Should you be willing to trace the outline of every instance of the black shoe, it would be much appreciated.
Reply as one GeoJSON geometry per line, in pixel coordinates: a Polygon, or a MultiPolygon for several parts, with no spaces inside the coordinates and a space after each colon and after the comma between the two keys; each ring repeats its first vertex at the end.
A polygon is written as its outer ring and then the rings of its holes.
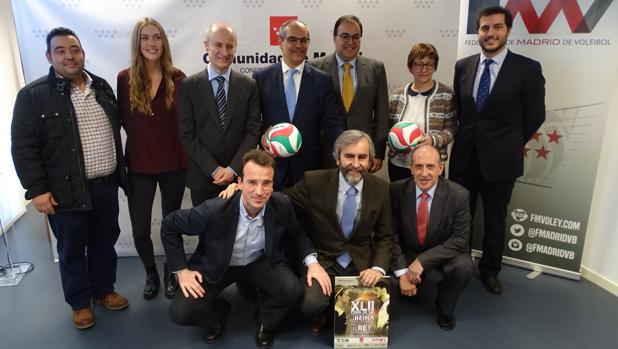
{"type": "Polygon", "coordinates": [[[265,328],[263,324],[259,324],[257,328],[257,330],[255,340],[258,347],[258,348],[263,349],[267,349],[271,347],[274,341],[274,332],[271,331],[265,328]]]}
{"type": "Polygon", "coordinates": [[[503,291],[503,288],[501,283],[497,276],[481,276],[481,280],[484,286],[487,290],[489,292],[496,295],[500,295],[503,291]]]}
{"type": "Polygon", "coordinates": [[[453,314],[448,314],[444,313],[436,300],[435,306],[436,304],[437,317],[436,321],[438,325],[441,329],[446,330],[446,331],[454,329],[454,328],[456,324],[456,320],[453,314]]]}
{"type": "Polygon", "coordinates": [[[158,273],[155,268],[155,272],[149,273],[147,275],[146,283],[144,288],[143,295],[144,299],[151,299],[155,297],[158,293],[160,286],[160,279],[158,273]]]}
{"type": "Polygon", "coordinates": [[[172,273],[168,271],[167,263],[165,263],[164,266],[164,278],[165,292],[165,296],[169,299],[173,299],[176,293],[178,287],[178,283],[175,275],[172,273]]]}
{"type": "Polygon", "coordinates": [[[447,331],[450,330],[454,329],[456,324],[456,320],[454,316],[442,313],[438,313],[437,322],[438,326],[442,329],[447,331]]]}
{"type": "Polygon", "coordinates": [[[222,316],[219,323],[215,325],[210,325],[207,332],[206,341],[208,343],[212,343],[216,341],[220,337],[221,337],[224,332],[227,321],[230,315],[231,309],[231,305],[227,300],[221,299],[224,309],[223,308],[222,316]]]}

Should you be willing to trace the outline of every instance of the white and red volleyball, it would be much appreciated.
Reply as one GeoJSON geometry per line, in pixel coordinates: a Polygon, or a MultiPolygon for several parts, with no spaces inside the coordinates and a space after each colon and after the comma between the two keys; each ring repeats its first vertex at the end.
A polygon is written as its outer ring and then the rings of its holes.
{"type": "Polygon", "coordinates": [[[391,128],[388,137],[388,142],[391,149],[396,152],[404,152],[409,148],[415,146],[420,140],[422,136],[422,132],[415,123],[411,122],[398,122],[391,128]]]}
{"type": "Polygon", "coordinates": [[[292,123],[280,123],[271,127],[266,134],[266,139],[271,152],[273,153],[275,157],[286,158],[295,154],[300,150],[302,143],[302,138],[298,129],[292,123]]]}

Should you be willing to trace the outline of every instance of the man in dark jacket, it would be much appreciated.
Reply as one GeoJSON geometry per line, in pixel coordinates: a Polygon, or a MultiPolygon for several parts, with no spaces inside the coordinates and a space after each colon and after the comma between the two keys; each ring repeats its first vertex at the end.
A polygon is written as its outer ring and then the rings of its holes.
{"type": "Polygon", "coordinates": [[[46,214],[56,238],[62,284],[66,302],[72,307],[74,327],[84,329],[94,326],[94,316],[91,306],[91,299],[111,310],[120,310],[128,307],[128,300],[114,291],[117,258],[114,247],[120,232],[118,221],[118,186],[126,187],[126,176],[119,130],[120,126],[117,105],[112,89],[106,81],[84,70],[85,53],[76,34],[68,28],[51,29],[46,39],[46,58],[51,65],[49,75],[32,82],[19,91],[15,104],[11,130],[13,162],[22,185],[26,190],[26,199],[31,199],[36,209],[46,214]]]}
{"type": "Polygon", "coordinates": [[[162,241],[170,268],[177,275],[181,292],[177,293],[170,307],[169,314],[172,320],[179,325],[200,326],[206,329],[206,341],[211,344],[223,334],[231,306],[220,294],[229,284],[240,281],[260,290],[261,300],[255,313],[258,323],[255,340],[258,347],[264,349],[269,348],[274,342],[274,329],[283,321],[286,314],[298,301],[302,295],[301,285],[289,267],[283,248],[284,241],[289,241],[297,253],[304,257],[304,263],[307,267],[306,280],[308,287],[315,285],[323,292],[330,295],[331,287],[329,276],[319,263],[314,249],[295,216],[292,204],[285,195],[273,192],[275,160],[264,151],[254,149],[245,154],[238,183],[241,193],[234,195],[231,200],[211,199],[189,210],[179,210],[166,216],[162,223],[161,230],[162,241]],[[187,262],[184,249],[183,235],[199,235],[199,244],[191,258],[187,262]]]}

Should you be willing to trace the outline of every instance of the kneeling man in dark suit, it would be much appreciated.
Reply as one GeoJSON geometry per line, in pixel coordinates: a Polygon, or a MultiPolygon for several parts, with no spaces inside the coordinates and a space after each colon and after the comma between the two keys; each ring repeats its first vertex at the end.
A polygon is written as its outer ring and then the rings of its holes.
{"type": "Polygon", "coordinates": [[[469,253],[470,219],[468,191],[460,185],[440,177],[444,167],[440,159],[439,151],[431,145],[418,147],[413,153],[411,167],[413,178],[392,182],[390,188],[391,194],[394,230],[400,241],[394,246],[392,268],[399,279],[399,284],[402,295],[411,297],[417,294],[419,288],[430,272],[441,272],[442,280],[438,285],[438,293],[436,304],[438,314],[437,323],[443,330],[452,330],[456,323],[454,311],[458,298],[472,276],[474,269],[469,253]]]}
{"type": "Polygon", "coordinates": [[[238,179],[239,191],[229,200],[211,199],[192,209],[175,211],[164,219],[161,230],[163,244],[171,270],[176,272],[181,292],[177,293],[169,309],[169,315],[174,322],[181,325],[203,326],[206,331],[208,342],[213,342],[223,333],[225,322],[229,316],[231,305],[218,295],[231,283],[242,281],[257,288],[263,296],[256,312],[258,324],[256,342],[259,348],[267,348],[272,345],[274,337],[273,330],[284,317],[289,309],[296,304],[302,295],[302,286],[290,269],[282,251],[283,239],[291,241],[307,266],[307,281],[309,285],[317,281],[326,293],[331,293],[329,276],[317,261],[314,249],[295,217],[293,208],[288,198],[284,194],[273,193],[274,159],[263,151],[251,150],[244,156],[242,174],[238,179]],[[183,246],[183,235],[199,235],[199,245],[187,263],[183,246]]]}

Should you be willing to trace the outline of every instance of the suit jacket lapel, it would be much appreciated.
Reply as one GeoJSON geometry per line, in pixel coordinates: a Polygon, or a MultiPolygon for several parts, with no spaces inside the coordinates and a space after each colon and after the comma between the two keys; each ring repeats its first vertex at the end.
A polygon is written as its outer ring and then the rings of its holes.
{"type": "Polygon", "coordinates": [[[404,193],[401,193],[403,200],[401,200],[401,212],[403,213],[403,217],[404,227],[399,227],[400,231],[404,231],[409,233],[411,235],[412,241],[414,241],[417,246],[419,245],[418,238],[417,226],[416,199],[416,187],[414,181],[411,179],[409,179],[404,191],[404,193]]]}
{"type": "MultiPolygon", "coordinates": [[[[282,111],[281,117],[277,116],[277,118],[283,118],[283,115],[288,115],[287,102],[286,103],[285,91],[283,83],[283,79],[282,66],[279,62],[274,68],[276,73],[271,75],[274,80],[272,86],[274,86],[275,92],[282,98],[277,98],[280,103],[278,109],[282,111]]],[[[291,121],[289,115],[285,121],[287,122],[291,121]]]]}
{"type": "Polygon", "coordinates": [[[431,202],[430,214],[427,228],[425,245],[429,245],[432,239],[436,237],[438,227],[440,226],[440,222],[442,215],[445,209],[447,196],[446,188],[442,180],[439,180],[431,202]]]}
{"type": "Polygon", "coordinates": [[[334,88],[337,93],[337,97],[341,98],[341,91],[339,82],[338,69],[337,62],[335,54],[332,54],[330,58],[325,62],[325,71],[330,73],[334,84],[334,88]]]}
{"type": "Polygon", "coordinates": [[[361,200],[361,208],[359,216],[354,227],[354,229],[351,235],[356,233],[357,230],[363,220],[368,219],[371,212],[374,207],[372,204],[372,198],[376,196],[375,191],[376,187],[370,183],[372,180],[369,175],[364,178],[363,189],[361,200]]]}
{"type": "Polygon", "coordinates": [[[271,253],[274,249],[273,243],[274,239],[273,235],[275,231],[274,227],[275,225],[275,214],[274,210],[270,201],[266,205],[264,216],[265,243],[265,249],[267,255],[271,253]]]}
{"type": "Polygon", "coordinates": [[[315,93],[315,87],[313,73],[312,68],[309,64],[305,64],[304,67],[301,80],[301,84],[298,96],[296,105],[294,118],[291,120],[295,120],[297,116],[301,116],[306,114],[302,110],[308,107],[308,103],[312,103],[311,93],[315,93]]]}
{"type": "Polygon", "coordinates": [[[222,217],[225,217],[225,219],[229,219],[229,224],[226,225],[225,233],[224,237],[225,243],[225,259],[226,265],[228,265],[231,258],[232,253],[234,245],[240,212],[240,207],[241,193],[239,192],[231,199],[222,217]]]}
{"type": "Polygon", "coordinates": [[[235,100],[242,100],[242,91],[237,84],[237,77],[235,72],[231,70],[228,88],[227,100],[226,109],[226,120],[225,131],[232,122],[237,102],[235,100]]]}
{"type": "Polygon", "coordinates": [[[367,77],[367,62],[359,55],[356,60],[356,70],[357,84],[352,103],[350,107],[351,112],[359,102],[361,100],[361,96],[359,96],[359,92],[362,91],[361,86],[369,85],[370,84],[366,81],[367,77]]]}
{"type": "Polygon", "coordinates": [[[508,51],[498,74],[486,102],[486,110],[490,103],[494,100],[500,96],[503,95],[502,91],[504,90],[508,91],[512,90],[512,85],[513,78],[517,79],[518,77],[514,76],[514,67],[512,61],[512,55],[510,51],[508,51]]]}
{"type": "Polygon", "coordinates": [[[333,169],[330,173],[328,180],[323,184],[322,188],[322,192],[324,204],[324,211],[328,213],[330,222],[336,229],[342,237],[345,237],[341,228],[339,220],[336,212],[337,204],[338,185],[339,175],[339,169],[333,169]]]}
{"type": "Polygon", "coordinates": [[[474,59],[470,59],[466,68],[467,75],[468,79],[466,81],[466,86],[462,86],[463,90],[465,91],[469,91],[471,97],[472,96],[474,95],[474,84],[476,77],[479,62],[480,58],[480,54],[477,54],[475,58],[474,59]]]}

